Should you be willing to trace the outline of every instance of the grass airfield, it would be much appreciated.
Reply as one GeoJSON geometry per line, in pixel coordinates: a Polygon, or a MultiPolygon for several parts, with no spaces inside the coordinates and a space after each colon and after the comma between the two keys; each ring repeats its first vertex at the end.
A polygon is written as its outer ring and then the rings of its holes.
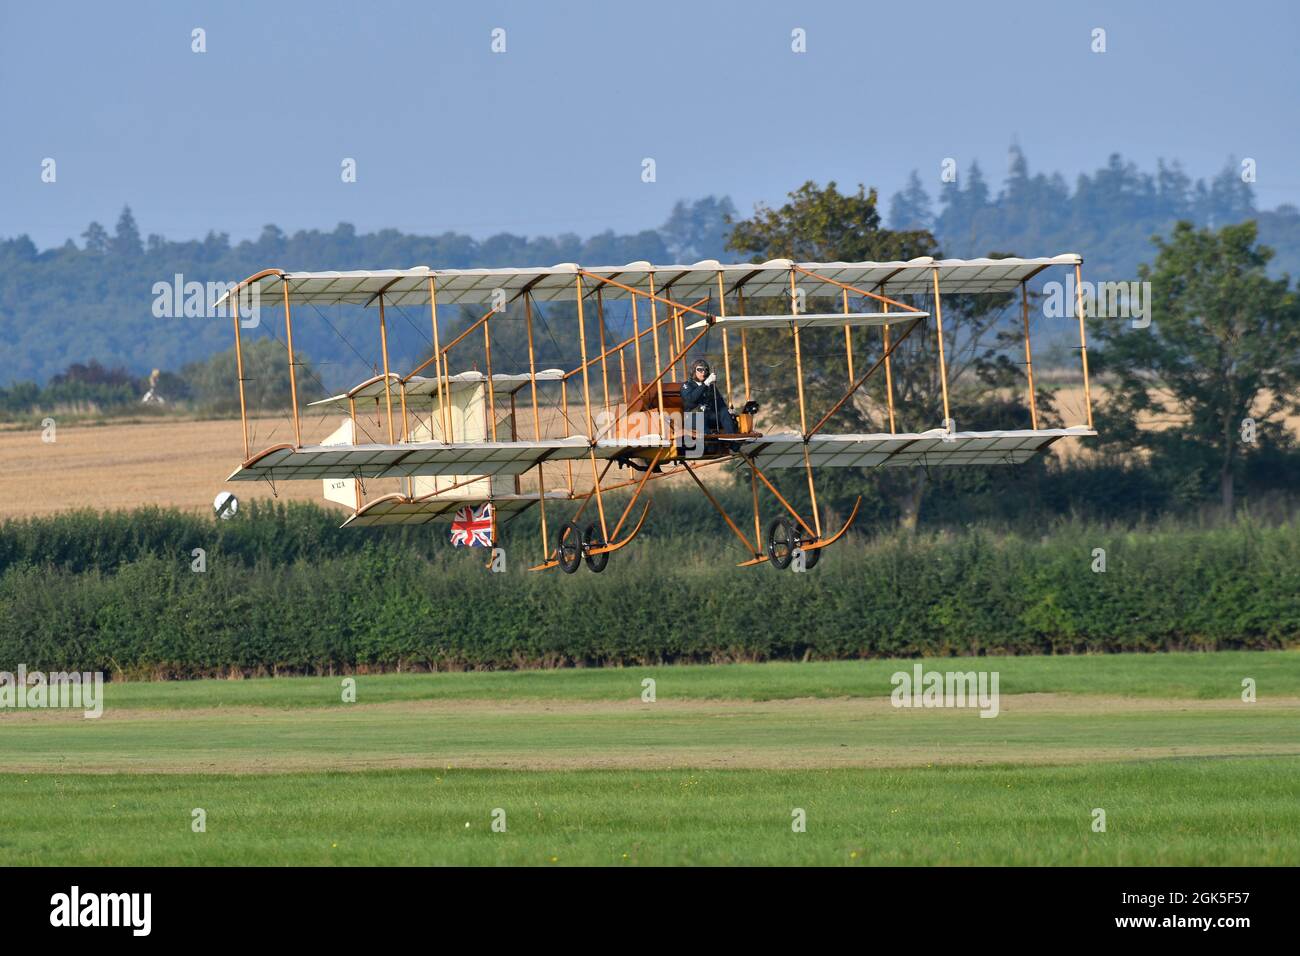
{"type": "Polygon", "coordinates": [[[87,721],[78,711],[1,710],[0,850],[11,864],[310,864],[522,864],[527,865],[870,864],[1300,865],[1300,652],[1283,651],[1041,658],[926,659],[925,670],[998,670],[1000,714],[982,719],[977,709],[893,708],[890,675],[917,662],[886,661],[356,676],[356,702],[344,702],[342,677],[108,684],[102,718],[87,721]],[[1241,701],[1243,678],[1256,681],[1257,701],[1241,701]],[[191,829],[194,809],[206,811],[206,832],[191,829]],[[1095,808],[1106,810],[1106,832],[1093,832],[1095,808]],[[644,678],[655,680],[655,701],[642,700],[644,678]],[[805,832],[793,832],[798,810],[806,820],[805,832]]]}

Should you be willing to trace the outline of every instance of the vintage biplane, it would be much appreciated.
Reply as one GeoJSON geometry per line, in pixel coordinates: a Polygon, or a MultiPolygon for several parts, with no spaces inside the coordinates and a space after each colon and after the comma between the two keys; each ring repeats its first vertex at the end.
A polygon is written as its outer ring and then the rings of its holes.
{"type": "Polygon", "coordinates": [[[1060,439],[1093,436],[1079,255],[1046,258],[813,263],[778,260],[756,263],[658,266],[645,262],[594,268],[568,263],[546,268],[290,272],[265,270],[239,283],[225,298],[233,318],[245,456],[231,481],[322,480],[326,497],[352,510],[344,526],[423,525],[457,513],[491,514],[492,542],[500,525],[536,503],[540,509],[541,558],[531,570],[603,570],[610,556],[638,536],[650,506],[647,485],[673,475],[689,476],[746,549],[740,567],[767,563],[784,570],[796,556],[805,570],[854,523],[858,505],[838,529],[825,528],[817,503],[817,473],[823,469],[1024,463],[1060,439]],[[949,414],[948,373],[944,352],[943,295],[1013,294],[1020,290],[1031,429],[962,432],[949,414]],[[303,305],[373,309],[383,370],[349,390],[307,406],[343,418],[334,431],[316,443],[304,443],[293,342],[293,310],[303,305]],[[1073,271],[1084,394],[1083,421],[1067,428],[1040,427],[1035,403],[1027,283],[1052,267],[1073,271]],[[294,441],[251,450],[238,305],[252,301],[283,310],[294,441]],[[927,431],[896,432],[891,363],[897,349],[913,335],[935,336],[945,419],[927,431]],[[751,390],[751,347],[755,329],[777,329],[794,356],[799,427],[756,431],[751,390]],[[681,398],[693,351],[710,334],[719,339],[725,395],[745,398],[731,433],[709,433],[681,398]],[[829,334],[844,344],[845,388],[839,401],[815,413],[805,400],[803,356],[809,337],[829,334]],[[841,408],[882,368],[886,379],[890,432],[839,434],[831,429],[841,408]],[[431,356],[404,375],[390,369],[388,316],[393,309],[415,309],[427,316],[431,356]],[[577,366],[569,369],[536,367],[535,312],[560,301],[577,312],[559,334],[576,340],[577,366]],[[753,497],[753,538],[728,513],[696,472],[727,461],[744,463],[753,497]],[[493,368],[492,331],[509,309],[517,316],[521,305],[527,334],[528,367],[493,368]],[[782,469],[801,469],[812,511],[804,516],[779,490],[770,473],[782,469]],[[617,302],[631,320],[625,337],[609,345],[605,309],[617,302]],[[446,309],[489,306],[448,342],[446,309]],[[471,335],[481,335],[485,369],[466,368],[455,353],[471,335]],[[763,533],[758,486],[768,490],[782,509],[763,533]],[[605,497],[618,488],[631,489],[616,516],[605,497]],[[613,466],[634,468],[632,479],[610,480],[613,466]],[[397,490],[381,495],[379,485],[390,478],[397,490]],[[836,305],[830,311],[808,308],[809,301],[836,305]]]}

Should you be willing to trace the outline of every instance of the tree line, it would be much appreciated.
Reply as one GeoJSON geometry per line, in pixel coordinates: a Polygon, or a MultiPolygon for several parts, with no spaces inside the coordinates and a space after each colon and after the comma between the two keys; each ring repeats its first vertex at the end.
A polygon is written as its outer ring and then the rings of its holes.
{"type": "MultiPolygon", "coordinates": [[[[228,320],[153,316],[154,284],[161,281],[231,282],[273,265],[292,270],[389,268],[397,264],[429,264],[449,268],[549,265],[559,262],[620,263],[629,261],[676,262],[735,256],[725,243],[740,215],[729,197],[710,197],[677,203],[662,225],[632,233],[605,232],[584,238],[571,234],[527,237],[503,233],[479,239],[453,231],[418,236],[391,229],[362,234],[345,222],[330,230],[287,231],[268,224],[257,238],[233,243],[223,232],[180,241],[144,233],[126,208],[112,230],[92,222],[78,239],[41,251],[25,234],[0,240],[0,334],[6,343],[0,388],[27,381],[41,387],[74,364],[94,361],[143,377],[155,368],[173,372],[231,346],[228,320]]],[[[1177,163],[1161,163],[1153,174],[1115,156],[1093,173],[1079,176],[1072,190],[1061,175],[1031,174],[1025,156],[1013,148],[1004,185],[994,194],[979,163],[957,164],[955,181],[942,182],[938,168],[924,179],[918,171],[880,212],[892,231],[928,231],[944,255],[968,257],[1001,250],[1028,256],[1078,250],[1087,256],[1089,274],[1096,279],[1131,279],[1151,256],[1150,235],[1168,235],[1179,220],[1217,228],[1254,218],[1262,241],[1277,251],[1269,272],[1300,274],[1300,211],[1289,205],[1260,211],[1235,162],[1207,181],[1191,179],[1177,163]]],[[[333,378],[361,364],[352,347],[323,321],[309,312],[297,343],[332,387],[345,384],[333,378]]],[[[326,315],[344,337],[354,339],[358,314],[326,315]]],[[[414,338],[402,358],[415,358],[421,343],[414,338]]],[[[253,334],[270,337],[269,327],[253,334]]]]}

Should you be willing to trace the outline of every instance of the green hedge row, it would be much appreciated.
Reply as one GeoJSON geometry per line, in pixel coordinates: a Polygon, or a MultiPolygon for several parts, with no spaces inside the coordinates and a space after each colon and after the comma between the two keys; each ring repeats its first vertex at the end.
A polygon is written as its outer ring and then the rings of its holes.
{"type": "Polygon", "coordinates": [[[841,542],[808,574],[736,568],[733,543],[698,537],[672,545],[639,541],[614,556],[603,575],[526,572],[531,554],[508,552],[508,574],[485,572],[482,552],[423,555],[398,541],[366,540],[354,551],[317,556],[304,548],[293,561],[246,560],[214,548],[204,573],[192,572],[188,550],[146,554],[112,569],[77,570],[49,563],[13,562],[0,575],[0,669],[95,669],[132,677],[259,673],[325,673],[354,668],[456,668],[996,653],[1052,653],[1289,646],[1300,640],[1300,527],[1244,524],[1222,529],[1108,532],[1073,526],[1040,541],[975,533],[841,542]],[[1095,547],[1106,549],[1106,572],[1093,571],[1095,547]]]}

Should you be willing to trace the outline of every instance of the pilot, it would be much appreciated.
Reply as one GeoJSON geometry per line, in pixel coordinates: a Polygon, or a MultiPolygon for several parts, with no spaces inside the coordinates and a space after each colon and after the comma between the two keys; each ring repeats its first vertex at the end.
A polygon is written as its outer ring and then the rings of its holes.
{"type": "Polygon", "coordinates": [[[703,413],[706,434],[734,434],[737,430],[737,423],[729,408],[726,398],[715,385],[716,375],[705,360],[697,359],[692,366],[691,379],[681,385],[683,415],[698,412],[703,413]]]}

